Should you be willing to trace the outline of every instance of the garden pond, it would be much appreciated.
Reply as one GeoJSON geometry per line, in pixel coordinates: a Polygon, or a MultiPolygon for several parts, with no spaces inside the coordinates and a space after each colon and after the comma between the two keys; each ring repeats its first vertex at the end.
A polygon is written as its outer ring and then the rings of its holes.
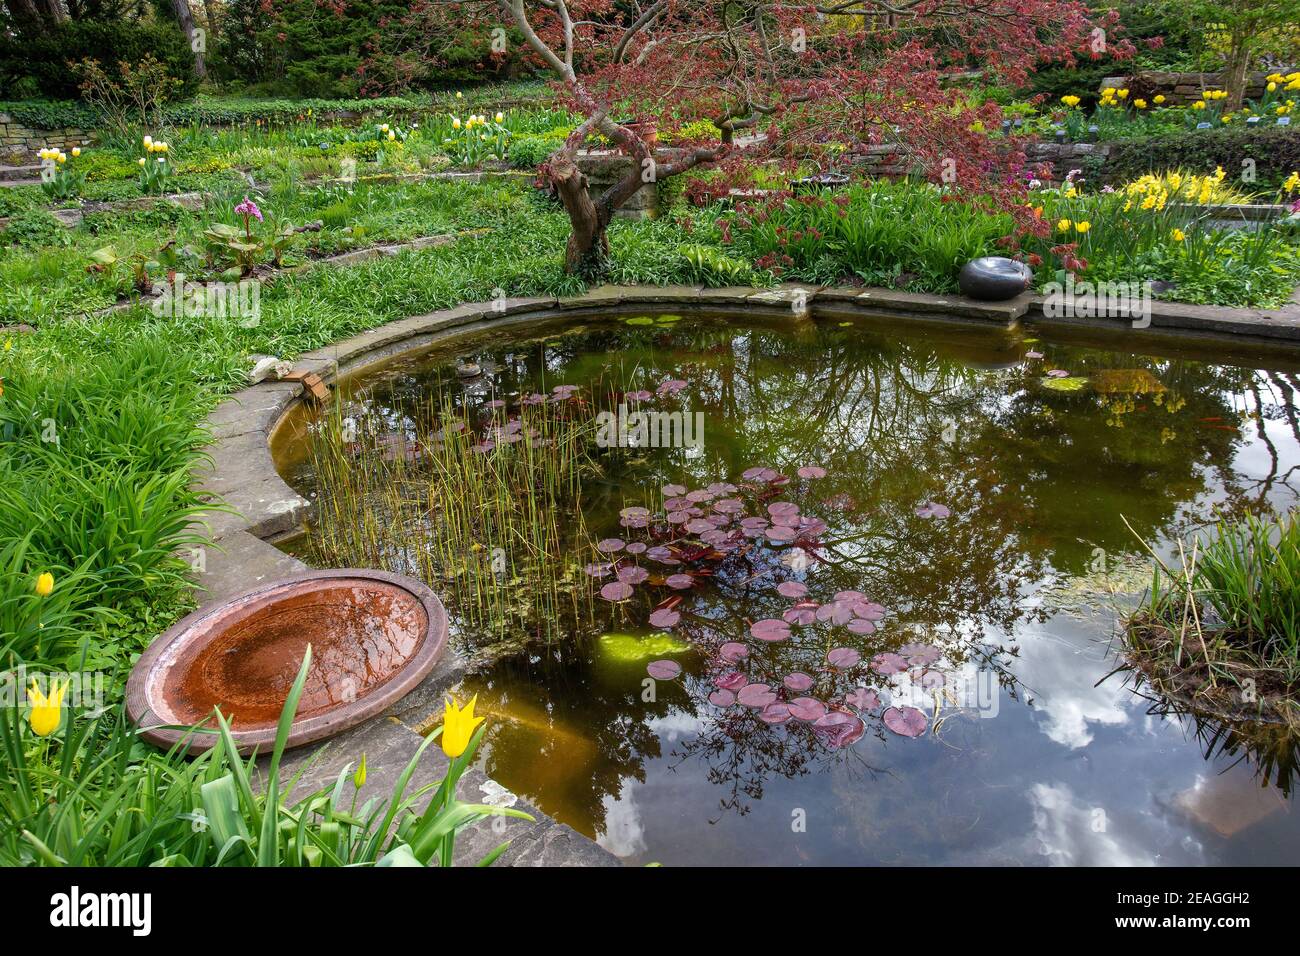
{"type": "Polygon", "coordinates": [[[1227,516],[1295,506],[1300,467],[1299,363],[1293,358],[1116,333],[1106,341],[1060,332],[917,327],[823,317],[649,314],[563,317],[524,330],[477,332],[345,382],[331,411],[302,422],[276,450],[283,474],[317,504],[309,533],[284,546],[316,567],[375,566],[425,579],[449,607],[453,642],[474,667],[456,691],[490,721],[478,763],[496,781],[630,862],[674,864],[1278,864],[1300,860],[1300,822],[1293,808],[1294,741],[1269,728],[1225,726],[1158,699],[1122,663],[1114,624],[1152,579],[1143,540],[1167,556],[1180,536],[1227,516]]]}

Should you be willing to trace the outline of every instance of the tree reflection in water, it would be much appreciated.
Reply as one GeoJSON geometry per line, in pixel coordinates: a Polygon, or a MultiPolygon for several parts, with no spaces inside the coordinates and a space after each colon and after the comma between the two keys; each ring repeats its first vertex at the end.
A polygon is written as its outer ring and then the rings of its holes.
{"type": "MultiPolygon", "coordinates": [[[[857,589],[892,610],[886,626],[853,644],[866,659],[918,640],[938,645],[949,670],[968,665],[992,672],[1007,702],[1021,699],[1015,672],[1019,631],[1048,617],[1038,596],[1045,585],[1085,573],[1096,552],[1136,554],[1140,548],[1123,519],[1144,539],[1165,542],[1210,516],[1209,502],[1230,515],[1294,501],[1297,462],[1278,438],[1300,444],[1294,373],[1210,364],[1179,354],[1160,356],[1051,344],[1032,345],[1044,358],[1025,358],[1026,344],[1001,333],[886,336],[870,327],[771,319],[732,323],[705,319],[652,328],[606,322],[521,343],[489,337],[462,354],[491,371],[470,390],[460,384],[446,354],[416,370],[400,370],[355,395],[400,430],[430,407],[430,393],[452,392],[466,405],[578,384],[595,410],[612,407],[623,392],[678,378],[689,386],[661,406],[705,413],[703,449],[603,450],[603,472],[583,487],[585,522],[597,537],[621,535],[617,512],[630,505],[658,508],[661,485],[705,486],[761,464],[792,474],[801,464],[821,465],[828,476],[800,487],[802,509],[829,524],[806,575],[818,595],[857,589]],[[1054,391],[1043,379],[1055,367],[1090,380],[1080,392],[1054,391]],[[1265,474],[1242,467],[1239,452],[1262,448],[1265,474]],[[946,504],[952,516],[938,521],[915,513],[926,501],[946,504]]],[[[820,700],[838,700],[867,681],[863,669],[842,674],[825,668],[826,650],[852,636],[811,627],[776,645],[750,640],[747,625],[791,606],[773,587],[792,576],[779,547],[767,546],[727,559],[709,583],[697,582],[678,611],[700,647],[677,684],[660,682],[655,701],[640,697],[645,661],[615,666],[602,656],[598,636],[606,631],[642,632],[650,608],[670,591],[649,586],[625,605],[597,607],[598,619],[567,621],[572,640],[508,654],[471,681],[486,712],[497,714],[486,770],[589,834],[604,832],[606,806],[631,781],[645,781],[647,762],[664,762],[677,773],[700,775],[719,789],[718,808],[744,814],[770,779],[817,775],[834,762],[868,778],[889,770],[867,762],[868,747],[830,748],[803,722],[768,727],[749,709],[719,709],[706,701],[722,668],[714,651],[722,641],[744,641],[752,651],[747,666],[777,679],[796,670],[815,676],[820,700]]],[[[877,708],[868,718],[869,735],[886,739],[877,708]]],[[[1078,679],[1091,685],[1103,674],[1082,672],[1078,679]]],[[[588,561],[585,541],[573,546],[588,561]]]]}

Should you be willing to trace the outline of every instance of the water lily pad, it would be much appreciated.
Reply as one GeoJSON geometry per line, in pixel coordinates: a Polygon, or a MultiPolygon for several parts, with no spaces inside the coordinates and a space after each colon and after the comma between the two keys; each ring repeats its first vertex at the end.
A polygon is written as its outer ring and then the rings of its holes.
{"type": "Polygon", "coordinates": [[[882,717],[885,726],[896,734],[906,737],[913,738],[925,733],[928,722],[923,712],[916,708],[908,706],[901,707],[891,707],[885,710],[882,717]]]}
{"type": "Polygon", "coordinates": [[[873,670],[882,675],[890,675],[905,672],[908,668],[908,663],[902,656],[891,652],[886,652],[875,655],[872,660],[870,665],[873,670]]]}
{"type": "Polygon", "coordinates": [[[863,687],[858,687],[846,696],[845,701],[859,710],[868,711],[873,710],[880,705],[879,695],[874,690],[863,687]]]}
{"type": "Polygon", "coordinates": [[[777,592],[781,595],[788,598],[798,598],[802,597],[808,593],[808,587],[801,582],[793,581],[785,581],[777,586],[777,592]]]}
{"type": "Polygon", "coordinates": [[[601,588],[600,593],[601,597],[609,601],[616,602],[626,600],[634,593],[634,589],[632,585],[620,581],[606,584],[601,588]]]}
{"type": "Polygon", "coordinates": [[[733,691],[725,689],[717,689],[710,693],[708,697],[709,702],[716,706],[724,708],[729,707],[736,702],[736,696],[733,691]]]}
{"type": "Polygon", "coordinates": [[[825,477],[827,473],[825,467],[808,465],[800,467],[796,473],[800,478],[807,479],[819,479],[825,477]]]}
{"type": "Polygon", "coordinates": [[[945,518],[949,517],[951,513],[949,508],[944,505],[933,502],[926,502],[915,509],[915,513],[918,517],[927,518],[945,518]]]}
{"type": "Polygon", "coordinates": [[[819,607],[816,611],[815,616],[818,621],[841,625],[847,624],[854,617],[851,605],[847,603],[838,601],[833,601],[819,607]]]}
{"type": "Polygon", "coordinates": [[[1082,390],[1088,383],[1088,379],[1085,377],[1072,376],[1054,378],[1045,376],[1041,381],[1043,387],[1057,391],[1070,392],[1082,390]]]}
{"type": "Polygon", "coordinates": [[[876,624],[872,621],[861,618],[855,618],[848,622],[846,626],[847,630],[858,635],[869,635],[875,632],[876,628],[876,624]]]}
{"type": "Polygon", "coordinates": [[[683,486],[678,484],[665,484],[661,490],[665,497],[668,498],[684,495],[687,489],[683,486]]]}
{"type": "Polygon", "coordinates": [[[788,705],[780,701],[773,701],[765,706],[758,715],[759,719],[765,723],[773,725],[785,723],[791,719],[791,714],[788,705]]]}
{"type": "Polygon", "coordinates": [[[814,678],[807,674],[802,672],[793,672],[785,677],[783,681],[784,686],[793,692],[798,693],[803,693],[810,689],[814,683],[814,678]]]}
{"type": "Polygon", "coordinates": [[[649,572],[644,569],[634,565],[630,565],[619,569],[617,573],[619,580],[625,583],[633,585],[639,584],[645,582],[649,577],[649,572]]]}
{"type": "Polygon", "coordinates": [[[735,692],[746,686],[749,682],[747,676],[737,671],[731,671],[723,674],[714,679],[715,686],[721,689],[729,690],[735,692]]]}
{"type": "Polygon", "coordinates": [[[818,699],[810,697],[800,697],[789,701],[788,705],[791,715],[797,719],[809,722],[816,721],[826,714],[827,710],[826,705],[818,699]]]}
{"type": "Polygon", "coordinates": [[[749,649],[745,644],[738,642],[725,642],[719,649],[719,656],[724,662],[735,664],[749,656],[749,649]]]}
{"type": "Polygon", "coordinates": [[[623,549],[625,543],[622,539],[614,538],[607,538],[599,541],[596,546],[597,550],[603,553],[614,553],[623,549]]]}
{"type": "Polygon", "coordinates": [[[695,579],[689,574],[680,573],[668,576],[665,580],[665,584],[673,589],[682,590],[688,589],[692,587],[695,579]]]}
{"type": "Polygon", "coordinates": [[[800,602],[783,613],[782,617],[788,624],[806,626],[814,623],[818,605],[814,602],[800,602]]]}
{"type": "Polygon", "coordinates": [[[838,711],[832,711],[813,722],[813,730],[828,745],[834,747],[843,747],[851,745],[865,734],[865,723],[858,717],[838,711]]]}
{"type": "Polygon", "coordinates": [[[680,675],[682,668],[675,660],[662,659],[650,663],[646,668],[648,675],[657,680],[672,680],[680,675]]]}
{"type": "Polygon", "coordinates": [[[924,643],[910,643],[899,648],[899,654],[903,655],[912,666],[927,666],[937,661],[941,655],[941,651],[933,645],[924,643]]]}
{"type": "Polygon", "coordinates": [[[649,623],[653,626],[659,628],[670,629],[678,624],[681,616],[679,612],[669,609],[662,609],[652,612],[649,616],[649,623]]]}
{"type": "Polygon", "coordinates": [[[861,653],[853,648],[841,647],[830,649],[827,655],[827,661],[832,667],[844,669],[851,668],[861,661],[861,653]]]}
{"type": "Polygon", "coordinates": [[[766,683],[748,683],[737,691],[737,701],[744,706],[754,708],[762,708],[776,701],[777,696],[766,683]]]}
{"type": "Polygon", "coordinates": [[[750,628],[750,633],[754,638],[767,642],[775,642],[787,640],[791,635],[790,624],[780,619],[763,619],[753,623],[750,628]]]}

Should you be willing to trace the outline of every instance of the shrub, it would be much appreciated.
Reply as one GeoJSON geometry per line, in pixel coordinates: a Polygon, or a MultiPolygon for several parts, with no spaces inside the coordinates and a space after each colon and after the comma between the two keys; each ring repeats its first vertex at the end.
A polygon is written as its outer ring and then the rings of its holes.
{"type": "Polygon", "coordinates": [[[8,88],[22,77],[32,77],[41,94],[52,98],[73,99],[79,96],[79,81],[68,65],[92,58],[104,65],[110,77],[120,82],[122,77],[117,66],[120,62],[138,63],[148,55],[159,59],[170,75],[180,81],[179,95],[193,95],[199,83],[193,74],[193,56],[188,41],[172,22],[138,23],[114,21],[70,21],[36,32],[19,30],[13,35],[0,34],[0,87],[8,88]]]}
{"type": "Polygon", "coordinates": [[[1180,168],[1199,173],[1212,172],[1220,166],[1234,179],[1241,175],[1244,160],[1253,160],[1256,181],[1252,188],[1264,190],[1275,189],[1291,172],[1300,167],[1300,128],[1273,127],[1257,130],[1243,128],[1206,131],[1118,141],[1112,144],[1109,159],[1104,169],[1105,178],[1111,182],[1129,181],[1149,172],[1180,168]]]}

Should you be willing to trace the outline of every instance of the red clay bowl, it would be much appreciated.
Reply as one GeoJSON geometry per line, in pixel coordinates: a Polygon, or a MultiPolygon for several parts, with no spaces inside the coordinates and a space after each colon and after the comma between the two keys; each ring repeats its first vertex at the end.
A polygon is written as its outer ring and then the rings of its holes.
{"type": "Polygon", "coordinates": [[[127,683],[127,709],[146,741],[168,748],[188,737],[189,753],[201,753],[215,744],[216,734],[175,729],[159,725],[217,727],[212,712],[219,705],[242,752],[269,752],[274,742],[278,719],[309,642],[313,658],[287,745],[292,748],[330,737],[377,714],[412,690],[432,669],[447,645],[448,623],[444,607],[430,589],[416,581],[381,571],[344,569],[301,573],[263,586],[190,614],[158,638],[138,660],[127,683]]]}

